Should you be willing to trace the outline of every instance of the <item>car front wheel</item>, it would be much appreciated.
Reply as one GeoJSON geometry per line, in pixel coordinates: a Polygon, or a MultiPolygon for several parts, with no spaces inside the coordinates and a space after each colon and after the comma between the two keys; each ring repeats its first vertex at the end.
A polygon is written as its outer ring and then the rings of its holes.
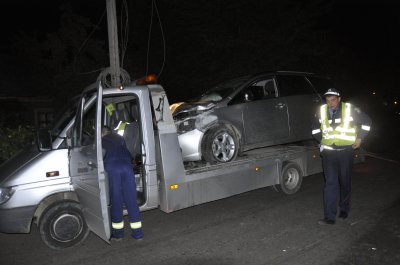
{"type": "Polygon", "coordinates": [[[235,159],[238,153],[239,147],[239,142],[236,135],[231,127],[226,125],[221,125],[217,127],[210,130],[205,136],[202,147],[202,151],[203,159],[207,162],[213,163],[218,162],[223,163],[231,161],[235,159]]]}

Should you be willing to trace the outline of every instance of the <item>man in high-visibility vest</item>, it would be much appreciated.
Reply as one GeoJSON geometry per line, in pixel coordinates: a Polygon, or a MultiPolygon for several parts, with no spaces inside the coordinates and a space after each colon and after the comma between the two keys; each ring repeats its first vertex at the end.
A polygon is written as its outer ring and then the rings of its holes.
{"type": "Polygon", "coordinates": [[[326,103],[321,106],[315,117],[312,130],[312,134],[315,139],[320,142],[320,148],[325,179],[324,194],[324,218],[317,222],[322,225],[330,225],[335,224],[338,205],[339,207],[339,218],[343,219],[347,218],[350,210],[351,194],[351,176],[354,154],[354,150],[360,147],[361,143],[370,131],[371,123],[371,119],[358,108],[349,103],[341,102],[340,92],[334,88],[329,88],[324,95],[326,103]],[[339,206],[337,203],[337,195],[340,190],[339,206]]]}
{"type": "Polygon", "coordinates": [[[123,204],[125,203],[130,221],[131,235],[134,239],[139,239],[143,237],[142,226],[140,219],[140,212],[136,201],[137,195],[135,179],[132,164],[132,158],[130,153],[127,148],[123,137],[117,134],[111,133],[111,129],[107,127],[102,127],[102,147],[105,151],[104,166],[109,178],[111,209],[112,232],[111,237],[117,239],[122,239],[124,235],[123,204]]]}

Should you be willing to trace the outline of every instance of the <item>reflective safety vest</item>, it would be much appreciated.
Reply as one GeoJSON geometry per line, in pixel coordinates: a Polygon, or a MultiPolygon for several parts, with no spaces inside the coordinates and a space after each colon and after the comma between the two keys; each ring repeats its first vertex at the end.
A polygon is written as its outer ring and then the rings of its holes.
{"type": "Polygon", "coordinates": [[[126,125],[130,123],[126,122],[124,122],[120,121],[114,130],[117,131],[118,134],[122,136],[124,136],[124,133],[126,125]]]}
{"type": "Polygon", "coordinates": [[[321,117],[320,121],[321,125],[322,137],[321,144],[330,146],[334,144],[337,146],[344,146],[351,145],[355,142],[356,138],[356,129],[352,125],[351,121],[353,121],[353,117],[351,115],[351,103],[341,103],[342,113],[342,117],[339,125],[335,129],[331,125],[334,121],[328,119],[328,108],[327,104],[322,105],[320,109],[320,117],[321,117]]]}

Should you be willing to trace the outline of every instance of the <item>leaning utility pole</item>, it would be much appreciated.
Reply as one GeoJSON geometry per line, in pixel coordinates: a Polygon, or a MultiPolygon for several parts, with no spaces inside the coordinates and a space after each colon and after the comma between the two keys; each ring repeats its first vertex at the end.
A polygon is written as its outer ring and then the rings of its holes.
{"type": "Polygon", "coordinates": [[[119,54],[118,45],[118,34],[116,14],[116,9],[115,0],[106,0],[107,14],[108,29],[109,49],[110,64],[111,78],[111,84],[113,87],[117,87],[121,85],[120,74],[119,54]]]}

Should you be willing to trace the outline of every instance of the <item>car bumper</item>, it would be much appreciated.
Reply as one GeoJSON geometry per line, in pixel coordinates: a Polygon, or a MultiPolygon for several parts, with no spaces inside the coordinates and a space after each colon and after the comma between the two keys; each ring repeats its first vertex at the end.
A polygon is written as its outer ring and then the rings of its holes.
{"type": "Polygon", "coordinates": [[[27,206],[23,207],[8,209],[0,209],[0,232],[5,233],[30,233],[32,219],[36,206],[27,206]]]}
{"type": "Polygon", "coordinates": [[[190,161],[197,161],[201,160],[201,142],[204,135],[204,133],[199,130],[195,129],[194,130],[181,134],[178,137],[179,142],[182,152],[183,161],[187,162],[190,161]]]}

